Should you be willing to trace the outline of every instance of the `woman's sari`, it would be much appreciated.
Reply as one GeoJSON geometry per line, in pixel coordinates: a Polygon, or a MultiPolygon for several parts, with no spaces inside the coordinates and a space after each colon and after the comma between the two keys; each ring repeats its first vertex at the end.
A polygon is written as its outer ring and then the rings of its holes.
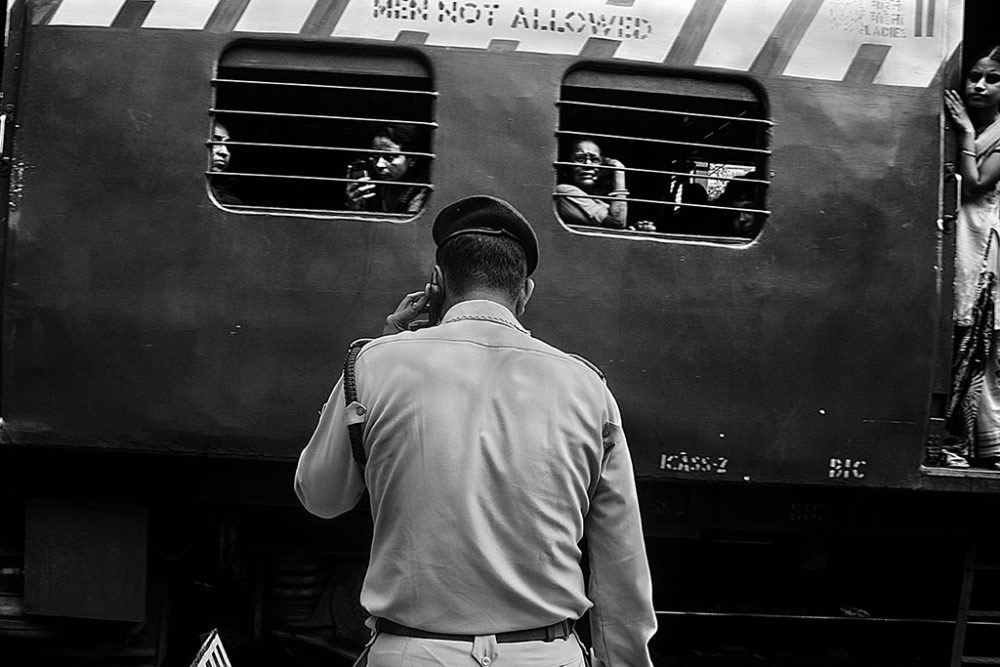
{"type": "MultiPolygon", "coordinates": [[[[998,325],[996,303],[997,291],[998,223],[998,196],[995,188],[963,203],[958,215],[956,235],[955,304],[955,353],[952,366],[952,391],[946,416],[948,431],[959,439],[955,453],[963,456],[974,455],[985,458],[1000,456],[1000,362],[997,358],[996,331],[998,325]]],[[[981,168],[986,159],[1000,148],[1000,117],[977,136],[975,142],[977,165],[981,168]]]]}

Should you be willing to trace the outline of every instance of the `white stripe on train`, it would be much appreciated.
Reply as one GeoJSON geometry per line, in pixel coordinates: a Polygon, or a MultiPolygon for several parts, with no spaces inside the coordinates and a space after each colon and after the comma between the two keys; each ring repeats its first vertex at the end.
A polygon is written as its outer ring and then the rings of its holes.
{"type": "Polygon", "coordinates": [[[271,0],[252,0],[244,12],[240,20],[235,27],[235,31],[291,33],[296,33],[300,31],[317,0],[282,0],[278,2],[271,0]]]}
{"type": "MultiPolygon", "coordinates": [[[[376,2],[380,8],[393,0],[350,0],[331,36],[394,41],[403,33],[424,33],[426,45],[485,49],[495,40],[504,40],[524,52],[576,55],[594,34],[572,28],[585,24],[572,18],[603,14],[620,16],[624,25],[640,17],[650,29],[644,32],[635,27],[633,39],[608,39],[617,45],[614,58],[651,62],[664,62],[696,0],[577,0],[558,9],[542,0],[487,0],[481,3],[428,0],[429,11],[424,19],[375,17],[376,2]],[[494,8],[487,14],[456,13],[464,8],[494,8]]],[[[787,76],[842,81],[863,44],[890,47],[873,80],[876,84],[919,87],[930,85],[942,62],[954,52],[960,40],[960,29],[948,30],[949,26],[961,26],[961,0],[937,0],[938,6],[947,2],[947,11],[937,10],[929,26],[928,0],[919,5],[926,11],[916,17],[917,0],[902,0],[898,19],[903,36],[864,33],[868,3],[861,1],[825,0],[781,73],[787,76]]],[[[748,71],[794,0],[726,0],[694,63],[699,66],[748,71]]],[[[233,30],[241,32],[298,34],[319,0],[250,0],[233,30]]],[[[142,28],[203,30],[221,0],[156,0],[142,23],[142,28]]],[[[63,0],[47,23],[51,25],[78,26],[110,26],[127,0],[63,0]]]]}
{"type": "Polygon", "coordinates": [[[48,25],[109,26],[124,4],[125,0],[64,0],[59,6],[48,25]]]}
{"type": "Polygon", "coordinates": [[[160,0],[154,3],[141,27],[148,28],[177,29],[188,29],[199,30],[204,29],[213,12],[218,4],[219,0],[160,0]]]}
{"type": "Polygon", "coordinates": [[[696,62],[700,66],[748,71],[792,0],[728,0],[724,6],[709,35],[696,62]]]}

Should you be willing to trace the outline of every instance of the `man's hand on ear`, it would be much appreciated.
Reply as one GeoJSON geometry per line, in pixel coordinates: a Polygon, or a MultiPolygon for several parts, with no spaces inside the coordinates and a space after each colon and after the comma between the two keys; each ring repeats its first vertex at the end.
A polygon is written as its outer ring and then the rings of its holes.
{"type": "Polygon", "coordinates": [[[410,324],[422,314],[426,312],[429,299],[430,284],[428,283],[422,291],[417,291],[406,294],[392,313],[386,317],[386,322],[381,335],[388,335],[408,330],[410,324]]]}

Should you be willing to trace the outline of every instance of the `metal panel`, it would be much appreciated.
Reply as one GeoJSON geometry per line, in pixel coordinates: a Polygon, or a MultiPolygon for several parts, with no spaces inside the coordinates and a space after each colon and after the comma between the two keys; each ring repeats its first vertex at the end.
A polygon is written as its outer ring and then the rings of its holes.
{"type": "Polygon", "coordinates": [[[147,512],[141,505],[36,499],[25,502],[25,585],[24,598],[26,612],[35,614],[136,622],[146,620],[146,600],[147,512]]]}
{"type": "MultiPolygon", "coordinates": [[[[429,230],[437,209],[475,191],[504,197],[524,211],[537,229],[543,257],[526,323],[539,337],[589,358],[604,370],[622,406],[638,475],[655,478],[912,487],[919,486],[937,327],[937,213],[939,90],[760,75],[775,124],[771,146],[770,224],[756,240],[739,248],[711,242],[615,237],[596,231],[570,231],[554,217],[552,199],[559,88],[565,74],[583,62],[575,56],[421,46],[438,89],[435,193],[425,213],[408,223],[227,213],[210,202],[203,182],[205,138],[213,69],[231,36],[195,31],[117,30],[37,26],[24,76],[16,159],[22,168],[12,221],[5,285],[3,416],[8,437],[17,443],[289,459],[303,447],[351,339],[374,333],[402,294],[423,285],[434,256],[429,230]]],[[[379,44],[354,41],[353,54],[386,53],[379,44]]]]}

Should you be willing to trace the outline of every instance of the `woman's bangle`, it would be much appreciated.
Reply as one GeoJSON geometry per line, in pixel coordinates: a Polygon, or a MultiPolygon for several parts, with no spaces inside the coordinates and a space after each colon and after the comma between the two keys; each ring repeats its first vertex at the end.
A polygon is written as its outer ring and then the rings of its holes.
{"type": "Polygon", "coordinates": [[[626,189],[616,189],[618,190],[613,190],[609,192],[609,196],[615,197],[616,196],[623,196],[628,197],[630,192],[626,189]]]}
{"type": "Polygon", "coordinates": [[[961,152],[962,154],[967,155],[974,158],[976,157],[976,153],[973,151],[962,149],[961,152]]]}

